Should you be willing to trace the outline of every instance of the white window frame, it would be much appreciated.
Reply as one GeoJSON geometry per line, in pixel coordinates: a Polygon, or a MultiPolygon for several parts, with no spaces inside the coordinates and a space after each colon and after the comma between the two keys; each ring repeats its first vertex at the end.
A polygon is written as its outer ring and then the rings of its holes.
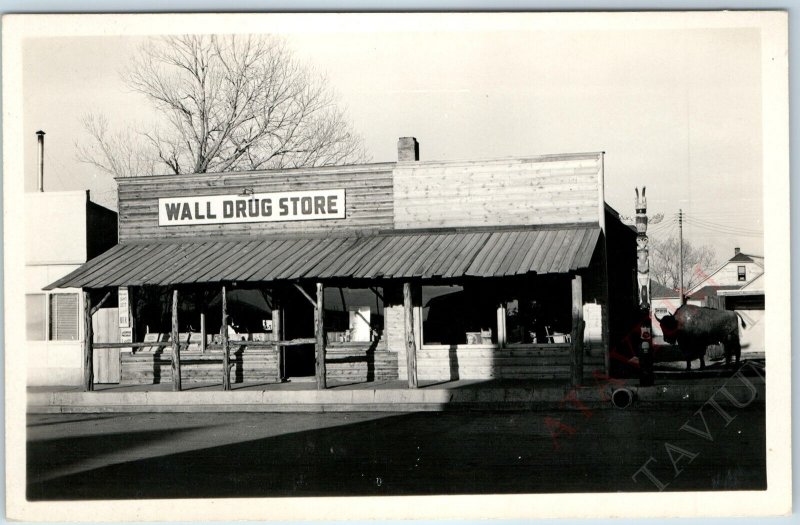
{"type": "Polygon", "coordinates": [[[45,338],[41,340],[27,339],[27,332],[26,335],[26,342],[37,343],[62,344],[74,344],[84,340],[83,325],[81,321],[81,313],[83,310],[83,299],[81,290],[77,289],[65,289],[54,292],[52,291],[38,291],[26,293],[26,296],[31,295],[40,295],[44,296],[45,302],[45,313],[44,317],[45,329],[45,338]],[[53,339],[51,327],[51,296],[61,294],[73,294],[77,296],[77,339],[53,339]]]}

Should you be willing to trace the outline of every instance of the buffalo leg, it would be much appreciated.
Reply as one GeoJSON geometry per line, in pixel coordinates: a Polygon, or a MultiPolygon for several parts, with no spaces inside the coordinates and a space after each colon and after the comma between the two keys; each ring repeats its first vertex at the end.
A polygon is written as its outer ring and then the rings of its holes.
{"type": "Polygon", "coordinates": [[[730,366],[732,358],[734,359],[736,364],[738,365],[740,361],[741,353],[741,346],[740,342],[737,337],[731,337],[728,342],[726,342],[725,346],[726,366],[730,366]]]}

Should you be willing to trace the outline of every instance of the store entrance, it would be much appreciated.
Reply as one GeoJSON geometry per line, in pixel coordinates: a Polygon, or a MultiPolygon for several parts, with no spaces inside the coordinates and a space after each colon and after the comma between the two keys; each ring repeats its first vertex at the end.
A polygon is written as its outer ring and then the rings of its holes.
{"type": "MultiPolygon", "coordinates": [[[[314,308],[307,299],[295,290],[294,293],[288,294],[283,304],[284,328],[285,340],[314,337],[314,308]]],[[[283,379],[292,381],[313,380],[315,375],[315,344],[288,346],[282,349],[281,370],[283,379]]]]}

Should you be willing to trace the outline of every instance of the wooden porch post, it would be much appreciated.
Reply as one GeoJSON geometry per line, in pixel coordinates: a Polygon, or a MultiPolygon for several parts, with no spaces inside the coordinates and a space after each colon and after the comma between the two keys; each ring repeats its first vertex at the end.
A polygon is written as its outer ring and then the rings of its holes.
{"type": "Polygon", "coordinates": [[[583,356],[584,352],[583,337],[584,328],[583,311],[582,284],[582,277],[578,275],[573,277],[571,285],[572,294],[572,315],[571,348],[570,377],[572,386],[577,386],[583,383],[583,356]]]}
{"type": "Polygon", "coordinates": [[[206,352],[207,341],[206,322],[206,316],[205,312],[200,312],[200,329],[201,337],[200,348],[202,354],[206,352]]]}
{"type": "MultiPolygon", "coordinates": [[[[274,287],[271,292],[272,294],[272,337],[274,341],[282,341],[282,324],[280,299],[277,291],[274,287]]],[[[283,347],[279,345],[275,347],[278,361],[278,379],[280,380],[284,379],[285,371],[285,365],[283,357],[283,347]]]]}
{"type": "Polygon", "coordinates": [[[223,356],[222,355],[223,375],[223,390],[226,391],[231,390],[230,379],[229,352],[228,324],[226,290],[226,287],[223,285],[221,289],[222,319],[221,336],[223,356]]]}
{"type": "Polygon", "coordinates": [[[417,388],[418,384],[416,358],[416,344],[413,326],[413,314],[412,305],[411,286],[408,281],[403,284],[404,323],[405,331],[405,344],[407,360],[407,366],[408,384],[409,388],[417,388]]]}
{"type": "Polygon", "coordinates": [[[500,303],[497,308],[497,314],[496,318],[497,326],[497,343],[500,348],[504,348],[506,344],[507,339],[506,330],[506,307],[504,303],[500,303]]]}
{"type": "Polygon", "coordinates": [[[324,312],[323,295],[323,285],[317,282],[316,287],[315,327],[316,349],[316,372],[317,388],[321,390],[326,388],[327,379],[326,376],[326,366],[325,361],[326,355],[325,340],[323,310],[324,312]]]}
{"type": "Polygon", "coordinates": [[[181,379],[180,346],[178,324],[178,306],[179,292],[174,288],[172,300],[172,326],[171,339],[172,355],[171,370],[173,381],[173,391],[181,391],[182,387],[181,379]]]}
{"type": "Polygon", "coordinates": [[[83,359],[83,375],[84,391],[88,392],[93,390],[94,379],[93,368],[93,337],[92,316],[91,297],[88,289],[83,289],[84,311],[84,336],[83,359]]]}

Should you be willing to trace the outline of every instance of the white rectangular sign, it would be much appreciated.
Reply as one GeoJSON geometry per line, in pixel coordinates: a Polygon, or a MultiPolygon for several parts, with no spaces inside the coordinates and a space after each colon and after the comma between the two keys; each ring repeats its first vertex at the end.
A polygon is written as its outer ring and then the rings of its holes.
{"type": "Polygon", "coordinates": [[[120,331],[120,342],[125,343],[129,343],[133,341],[133,339],[132,328],[121,328],[120,331]]]}
{"type": "Polygon", "coordinates": [[[335,219],[345,219],[345,189],[334,189],[332,190],[318,190],[252,194],[248,195],[226,195],[159,198],[159,226],[167,226],[292,221],[335,219]]]}
{"type": "Polygon", "coordinates": [[[129,307],[129,302],[128,287],[119,287],[118,292],[118,316],[119,320],[118,327],[125,328],[130,326],[129,307]]]}

